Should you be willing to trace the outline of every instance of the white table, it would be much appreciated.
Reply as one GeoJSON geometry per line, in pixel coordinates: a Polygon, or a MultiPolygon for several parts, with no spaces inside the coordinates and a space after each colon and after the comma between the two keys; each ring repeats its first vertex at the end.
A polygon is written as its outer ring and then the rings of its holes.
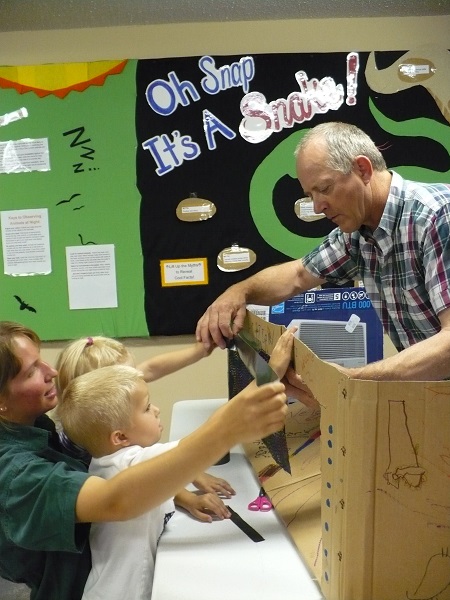
{"type": "MultiPolygon", "coordinates": [[[[263,513],[249,511],[246,505],[258,495],[259,489],[257,478],[240,445],[232,449],[229,463],[209,468],[208,472],[228,480],[237,492],[236,496],[225,502],[249,524],[264,537],[264,541],[254,542],[230,520],[216,521],[209,524],[199,522],[186,513],[178,510],[168,524],[159,544],[156,561],[152,600],[320,600],[324,597],[301,558],[285,527],[274,510],[263,513]]],[[[174,403],[170,435],[171,440],[180,439],[204,422],[213,411],[227,400],[222,399],[212,400],[188,400],[174,403]]]]}

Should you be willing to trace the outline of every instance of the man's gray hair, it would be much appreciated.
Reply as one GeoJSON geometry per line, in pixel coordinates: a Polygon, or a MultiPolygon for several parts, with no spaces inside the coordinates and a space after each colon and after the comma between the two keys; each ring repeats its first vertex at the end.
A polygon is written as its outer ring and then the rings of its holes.
{"type": "Polygon", "coordinates": [[[362,155],[368,158],[371,162],[375,171],[382,171],[386,169],[386,164],[383,156],[370,137],[360,129],[354,125],[340,122],[330,122],[318,125],[308,131],[303,137],[297,146],[294,153],[296,158],[310,143],[321,140],[325,142],[328,154],[327,166],[332,169],[348,174],[352,171],[355,157],[362,155]]]}

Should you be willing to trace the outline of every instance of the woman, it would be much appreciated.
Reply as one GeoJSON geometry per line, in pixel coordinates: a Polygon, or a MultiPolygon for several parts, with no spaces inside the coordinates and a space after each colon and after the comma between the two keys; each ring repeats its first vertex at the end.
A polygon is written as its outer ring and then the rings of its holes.
{"type": "MultiPolygon", "coordinates": [[[[236,444],[263,437],[281,429],[287,411],[283,384],[275,382],[258,388],[252,384],[223,406],[200,428],[167,453],[128,469],[108,480],[89,475],[81,462],[64,455],[52,421],[44,414],[56,406],[57,398],[54,380],[57,372],[40,357],[40,338],[31,330],[17,323],[0,322],[0,576],[13,581],[26,583],[31,589],[31,600],[80,600],[91,565],[88,541],[89,523],[94,522],[126,520],[144,513],[175,494],[199,473],[218,460],[236,444]]],[[[293,337],[290,332],[280,356],[279,374],[283,374],[290,359],[293,337]]]]}

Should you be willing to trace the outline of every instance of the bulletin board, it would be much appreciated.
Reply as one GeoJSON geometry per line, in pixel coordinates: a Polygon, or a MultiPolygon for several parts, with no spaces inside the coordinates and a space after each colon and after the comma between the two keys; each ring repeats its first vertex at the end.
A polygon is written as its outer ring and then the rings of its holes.
{"type": "Polygon", "coordinates": [[[295,53],[186,57],[0,68],[0,213],[3,231],[0,252],[0,319],[20,321],[36,330],[44,341],[99,334],[117,337],[191,334],[207,306],[227,287],[270,265],[303,255],[317,244],[333,227],[327,220],[301,220],[295,211],[296,202],[304,195],[295,174],[294,148],[307,130],[320,122],[339,120],[354,123],[366,131],[383,152],[388,166],[407,178],[431,182],[450,182],[449,54],[448,50],[431,45],[398,52],[295,53]]]}

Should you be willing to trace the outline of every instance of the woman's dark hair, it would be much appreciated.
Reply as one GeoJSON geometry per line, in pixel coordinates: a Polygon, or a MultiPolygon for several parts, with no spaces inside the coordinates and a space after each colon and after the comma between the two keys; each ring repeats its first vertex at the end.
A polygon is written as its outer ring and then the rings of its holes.
{"type": "Polygon", "coordinates": [[[6,393],[9,382],[20,372],[22,365],[20,360],[16,355],[14,341],[16,337],[21,336],[28,337],[36,346],[40,347],[40,339],[36,333],[30,329],[18,323],[7,321],[0,321],[0,394],[6,393]]]}

